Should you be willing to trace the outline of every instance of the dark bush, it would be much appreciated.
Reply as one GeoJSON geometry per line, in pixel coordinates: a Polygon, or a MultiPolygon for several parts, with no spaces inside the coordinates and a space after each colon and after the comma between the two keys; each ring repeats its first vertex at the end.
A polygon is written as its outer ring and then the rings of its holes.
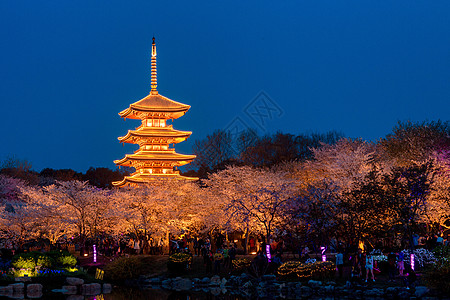
{"type": "Polygon", "coordinates": [[[187,272],[190,268],[192,261],[192,256],[188,254],[184,253],[177,253],[170,256],[167,265],[169,272],[176,274],[182,274],[187,272]]]}

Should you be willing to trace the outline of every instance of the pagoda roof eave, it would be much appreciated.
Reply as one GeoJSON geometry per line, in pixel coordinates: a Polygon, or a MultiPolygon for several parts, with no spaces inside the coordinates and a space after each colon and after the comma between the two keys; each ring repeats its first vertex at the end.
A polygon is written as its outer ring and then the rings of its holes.
{"type": "Polygon", "coordinates": [[[118,140],[122,143],[133,143],[135,142],[128,140],[134,137],[137,138],[168,138],[175,139],[175,143],[181,142],[187,139],[193,132],[187,131],[181,131],[172,129],[170,125],[170,127],[165,127],[148,129],[134,130],[129,130],[127,134],[123,137],[119,137],[118,140]],[[164,128],[170,128],[168,129],[162,129],[164,128]]]}
{"type": "Polygon", "coordinates": [[[174,101],[168,98],[158,94],[154,94],[150,93],[149,95],[142,99],[136,102],[131,104],[128,108],[120,112],[119,115],[124,118],[137,119],[141,119],[141,114],[150,113],[168,113],[174,119],[182,116],[189,110],[191,106],[174,101]]]}
{"type": "Polygon", "coordinates": [[[188,177],[177,174],[157,174],[147,175],[135,174],[137,175],[128,176],[124,177],[124,179],[120,181],[112,182],[113,185],[117,187],[123,187],[129,184],[137,184],[148,183],[161,179],[174,179],[181,180],[194,181],[199,179],[195,177],[188,177]]]}
{"type": "Polygon", "coordinates": [[[195,160],[196,155],[186,155],[177,153],[173,153],[169,152],[169,153],[154,152],[145,154],[140,153],[128,155],[128,154],[123,158],[119,160],[115,160],[114,162],[116,165],[127,166],[131,166],[131,161],[144,162],[149,161],[156,162],[161,161],[165,162],[169,161],[175,162],[175,166],[181,166],[190,163],[194,158],[195,160]]]}

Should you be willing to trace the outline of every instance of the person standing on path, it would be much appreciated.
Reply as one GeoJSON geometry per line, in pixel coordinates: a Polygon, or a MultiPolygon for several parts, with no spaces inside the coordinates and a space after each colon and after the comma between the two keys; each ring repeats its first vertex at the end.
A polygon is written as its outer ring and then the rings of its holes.
{"type": "Polygon", "coordinates": [[[336,255],[336,264],[340,280],[343,276],[343,270],[344,258],[343,254],[341,250],[338,250],[338,253],[336,255]]]}
{"type": "Polygon", "coordinates": [[[366,277],[365,282],[367,282],[369,273],[370,272],[372,277],[372,281],[375,282],[375,280],[373,270],[373,257],[370,253],[366,255],[366,266],[365,264],[366,272],[366,277]]]}

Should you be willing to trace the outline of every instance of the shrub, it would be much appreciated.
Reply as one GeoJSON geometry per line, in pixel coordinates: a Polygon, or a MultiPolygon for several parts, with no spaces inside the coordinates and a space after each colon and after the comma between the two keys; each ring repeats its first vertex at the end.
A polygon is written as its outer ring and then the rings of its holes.
{"type": "Polygon", "coordinates": [[[309,264],[305,264],[298,267],[296,272],[298,277],[301,279],[310,279],[321,280],[330,279],[334,277],[335,273],[335,264],[330,261],[319,261],[309,264]]]}
{"type": "Polygon", "coordinates": [[[333,278],[335,273],[335,263],[328,261],[323,262],[319,261],[307,264],[303,264],[297,261],[291,261],[283,264],[279,267],[277,272],[281,279],[286,280],[292,280],[303,279],[308,280],[310,279],[321,280],[333,278]]]}
{"type": "Polygon", "coordinates": [[[12,266],[16,269],[33,269],[36,267],[36,263],[33,257],[26,257],[20,256],[18,257],[13,259],[12,264],[12,266]]]}
{"type": "Polygon", "coordinates": [[[67,268],[72,268],[76,266],[77,262],[76,258],[73,255],[69,254],[67,255],[63,255],[59,257],[58,258],[57,260],[58,264],[67,268]]]}
{"type": "Polygon", "coordinates": [[[245,271],[250,267],[251,263],[251,261],[247,259],[236,259],[232,261],[233,268],[233,272],[240,273],[244,272],[245,271]]]}
{"type": "Polygon", "coordinates": [[[168,269],[170,272],[180,274],[178,273],[183,273],[190,269],[190,266],[192,262],[192,256],[188,254],[184,253],[176,253],[170,256],[167,265],[168,269]]]}
{"type": "Polygon", "coordinates": [[[294,280],[298,279],[296,271],[297,271],[297,268],[303,265],[301,262],[297,261],[289,261],[285,263],[284,263],[278,268],[277,273],[280,277],[281,279],[286,280],[294,280]]]}
{"type": "Polygon", "coordinates": [[[450,295],[450,284],[449,286],[450,278],[450,255],[436,260],[435,264],[426,272],[424,276],[425,280],[428,284],[441,292],[446,295],[450,295]]]}
{"type": "Polygon", "coordinates": [[[129,279],[133,279],[137,278],[141,275],[145,275],[147,271],[146,262],[138,256],[133,256],[131,257],[122,257],[117,259],[106,266],[104,270],[105,272],[105,278],[112,281],[116,283],[123,283],[124,280],[129,279]]]}
{"type": "Polygon", "coordinates": [[[435,257],[441,258],[446,257],[450,257],[450,246],[437,246],[433,251],[435,257]]]}
{"type": "Polygon", "coordinates": [[[38,252],[22,253],[15,255],[12,260],[10,272],[16,277],[28,276],[33,277],[46,275],[56,275],[66,273],[63,269],[70,272],[77,269],[72,268],[76,266],[76,258],[67,252],[53,251],[54,252],[42,253],[38,252]]]}

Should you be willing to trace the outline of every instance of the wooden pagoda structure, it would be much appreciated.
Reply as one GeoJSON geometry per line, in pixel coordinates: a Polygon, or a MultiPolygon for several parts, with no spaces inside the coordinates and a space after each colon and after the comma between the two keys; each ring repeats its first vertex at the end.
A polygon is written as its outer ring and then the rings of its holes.
{"type": "Polygon", "coordinates": [[[113,185],[120,187],[128,185],[136,185],[144,183],[148,183],[157,178],[171,178],[178,179],[197,180],[194,178],[181,176],[179,172],[176,168],[190,163],[195,157],[195,155],[187,155],[176,153],[174,148],[169,146],[182,142],[188,138],[192,132],[175,130],[168,122],[183,116],[189,110],[190,106],[172,100],[159,94],[157,88],[156,49],[155,38],[153,38],[152,46],[151,65],[151,90],[149,95],[142,99],[132,104],[126,109],[118,114],[125,119],[134,119],[141,120],[141,125],[134,130],[129,130],[125,136],[118,138],[121,143],[139,144],[139,149],[132,154],[127,154],[123,159],[113,161],[117,166],[135,167],[135,172],[130,175],[125,177],[122,181],[113,182],[113,185]]]}

